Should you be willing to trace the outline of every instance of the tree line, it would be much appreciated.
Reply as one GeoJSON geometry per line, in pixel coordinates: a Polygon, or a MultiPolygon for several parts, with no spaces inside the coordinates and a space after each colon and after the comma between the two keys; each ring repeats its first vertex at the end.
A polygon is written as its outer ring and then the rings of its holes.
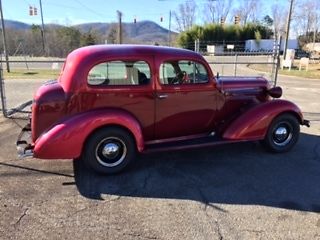
{"type": "MultiPolygon", "coordinates": [[[[211,40],[220,40],[222,36],[229,40],[229,33],[233,31],[236,40],[240,40],[249,35],[251,39],[257,39],[260,33],[262,38],[272,37],[279,40],[280,36],[284,38],[286,34],[286,26],[288,15],[290,0],[277,1],[272,4],[270,2],[259,0],[214,0],[216,1],[209,0],[200,4],[194,0],[187,0],[186,2],[179,4],[178,8],[172,13],[176,22],[176,28],[181,34],[179,40],[182,45],[187,41],[185,39],[193,40],[195,38],[190,35],[196,36],[200,34],[205,39],[207,39],[206,31],[211,29],[213,38],[211,40]],[[245,27],[249,22],[251,25],[249,28],[255,28],[252,25],[262,25],[267,31],[259,27],[252,32],[245,27]],[[202,27],[194,27],[194,25],[200,21],[210,25],[202,27]],[[234,25],[235,21],[242,27],[228,26],[223,28],[218,24],[234,25]],[[270,35],[270,32],[274,33],[270,35]]],[[[320,1],[310,0],[293,0],[293,6],[290,29],[290,36],[298,38],[302,47],[306,42],[318,41],[318,37],[320,22],[320,1]]]]}
{"type": "Polygon", "coordinates": [[[250,39],[255,39],[258,41],[262,39],[269,39],[273,33],[271,29],[266,26],[259,24],[250,23],[245,25],[227,25],[225,26],[220,24],[212,23],[203,26],[195,25],[190,28],[190,29],[180,33],[177,40],[177,43],[184,48],[193,49],[195,40],[198,39],[202,42],[209,44],[218,42],[228,44],[226,43],[231,43],[240,42],[240,45],[243,45],[245,40],[250,39]]]}
{"type": "MultiPolygon", "coordinates": [[[[178,8],[172,13],[176,22],[176,29],[180,32],[190,29],[196,22],[213,23],[219,23],[224,22],[229,24],[233,24],[235,20],[235,17],[238,17],[240,25],[245,25],[248,23],[257,23],[268,17],[270,25],[276,36],[282,35],[284,34],[288,15],[290,0],[276,1],[272,4],[270,2],[259,0],[213,0],[204,1],[200,4],[193,0],[188,0],[183,3],[179,4],[178,8]]],[[[316,0],[293,0],[293,6],[290,31],[297,36],[305,34],[306,36],[309,32],[314,31],[319,32],[320,20],[320,1],[316,0]]]]}
{"type": "MultiPolygon", "coordinates": [[[[44,34],[45,49],[43,49],[42,28],[38,25],[32,25],[30,29],[20,30],[10,28],[6,29],[7,49],[9,56],[16,56],[20,55],[27,56],[37,56],[66,57],[71,51],[80,47],[97,44],[102,44],[106,41],[109,43],[117,43],[117,25],[112,23],[109,29],[105,34],[92,29],[85,32],[79,30],[78,28],[70,26],[52,25],[47,25],[44,34]]],[[[129,42],[130,40],[126,35],[125,30],[123,34],[125,42],[129,42]]],[[[3,51],[3,44],[0,45],[0,50],[3,51]]]]}
{"type": "Polygon", "coordinates": [[[102,36],[97,32],[91,31],[83,33],[75,27],[55,26],[47,27],[45,30],[45,49],[43,49],[42,41],[41,30],[40,26],[36,25],[32,25],[30,29],[25,30],[7,29],[7,51],[10,56],[20,55],[39,56],[66,57],[69,52],[73,50],[82,46],[91,45],[96,44],[102,41],[102,36]]]}

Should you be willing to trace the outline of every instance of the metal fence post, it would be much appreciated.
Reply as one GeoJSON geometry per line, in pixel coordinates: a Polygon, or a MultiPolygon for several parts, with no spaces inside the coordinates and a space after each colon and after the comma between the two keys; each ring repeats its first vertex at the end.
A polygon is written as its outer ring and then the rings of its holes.
{"type": "Polygon", "coordinates": [[[1,62],[0,69],[0,89],[1,101],[1,105],[3,116],[7,118],[6,102],[5,95],[4,82],[3,75],[3,71],[2,64],[1,62]]]}
{"type": "Polygon", "coordinates": [[[234,67],[234,76],[238,75],[237,74],[237,66],[238,58],[238,54],[235,54],[234,67]]]}
{"type": "Polygon", "coordinates": [[[198,53],[200,52],[200,40],[198,39],[196,39],[194,43],[194,51],[198,53]]]}
{"type": "Polygon", "coordinates": [[[280,37],[277,48],[276,55],[276,61],[275,65],[276,69],[275,70],[274,85],[275,87],[277,84],[278,72],[280,65],[280,52],[282,41],[282,37],[280,37]]]}
{"type": "Polygon", "coordinates": [[[274,84],[275,78],[275,72],[276,64],[277,48],[278,44],[276,39],[274,39],[273,47],[272,58],[272,65],[271,74],[270,78],[271,76],[271,80],[274,84]]]}

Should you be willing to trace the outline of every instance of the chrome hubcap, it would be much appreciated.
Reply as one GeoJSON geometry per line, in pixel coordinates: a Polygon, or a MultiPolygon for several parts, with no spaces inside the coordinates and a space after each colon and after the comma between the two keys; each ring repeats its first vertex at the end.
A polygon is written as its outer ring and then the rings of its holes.
{"type": "Polygon", "coordinates": [[[98,162],[102,165],[106,167],[114,167],[118,165],[125,159],[127,152],[127,148],[124,142],[120,139],[116,137],[108,137],[99,142],[99,143],[96,148],[95,153],[96,158],[98,162]]]}
{"type": "Polygon", "coordinates": [[[276,127],[273,133],[273,141],[276,145],[280,146],[284,146],[290,142],[293,136],[292,133],[292,129],[291,125],[290,125],[286,123],[279,123],[276,127]]]}
{"type": "Polygon", "coordinates": [[[119,152],[119,148],[120,149],[118,145],[114,143],[110,143],[106,144],[103,148],[102,152],[103,156],[104,156],[108,158],[112,158],[116,156],[119,152]]]}
{"type": "Polygon", "coordinates": [[[275,134],[276,139],[279,139],[277,140],[282,141],[286,139],[287,135],[287,129],[283,127],[280,127],[276,129],[275,134]]]}

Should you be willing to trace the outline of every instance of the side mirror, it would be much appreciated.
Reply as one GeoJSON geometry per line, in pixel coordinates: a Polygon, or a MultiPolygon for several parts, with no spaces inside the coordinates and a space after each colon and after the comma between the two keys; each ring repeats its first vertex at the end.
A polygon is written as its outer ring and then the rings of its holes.
{"type": "Polygon", "coordinates": [[[276,98],[280,98],[282,95],[282,88],[277,86],[278,87],[274,87],[268,90],[268,93],[271,97],[276,98]]]}

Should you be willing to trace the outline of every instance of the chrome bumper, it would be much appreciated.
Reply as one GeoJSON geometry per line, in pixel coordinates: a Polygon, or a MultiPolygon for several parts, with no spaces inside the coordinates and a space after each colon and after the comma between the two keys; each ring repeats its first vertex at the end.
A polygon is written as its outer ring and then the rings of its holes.
{"type": "Polygon", "coordinates": [[[17,140],[16,145],[18,156],[20,158],[33,157],[33,150],[34,146],[30,143],[31,141],[31,125],[29,124],[22,129],[19,135],[17,140]]]}

